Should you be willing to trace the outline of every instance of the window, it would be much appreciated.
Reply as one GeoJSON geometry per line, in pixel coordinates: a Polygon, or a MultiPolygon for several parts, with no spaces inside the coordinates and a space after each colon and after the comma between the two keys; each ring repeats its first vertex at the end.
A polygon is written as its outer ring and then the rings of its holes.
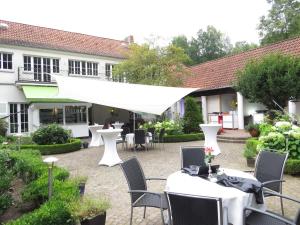
{"type": "Polygon", "coordinates": [[[41,109],[39,110],[40,122],[42,124],[48,124],[55,123],[62,124],[63,122],[63,109],[57,108],[52,108],[50,109],[41,109]]]}
{"type": "Polygon", "coordinates": [[[93,75],[96,76],[98,75],[98,64],[97,63],[93,63],[93,75]]]}
{"type": "Polygon", "coordinates": [[[98,76],[98,63],[92,62],[81,61],[73,60],[69,60],[69,74],[80,75],[91,75],[98,76]]]}
{"type": "Polygon", "coordinates": [[[92,63],[91,62],[87,62],[87,73],[88,75],[92,75],[92,63]]]}
{"type": "Polygon", "coordinates": [[[114,65],[112,64],[107,64],[109,63],[105,64],[105,74],[107,78],[112,78],[112,72],[114,65]]]}
{"type": "Polygon", "coordinates": [[[24,63],[24,71],[31,71],[32,70],[31,67],[32,69],[31,62],[31,57],[29,56],[25,56],[23,57],[24,63]]]}
{"type": "Polygon", "coordinates": [[[66,123],[86,123],[87,121],[87,113],[86,106],[66,106],[65,109],[65,115],[66,123]]]}
{"type": "Polygon", "coordinates": [[[12,68],[12,54],[10,53],[1,53],[0,51],[0,69],[11,70],[12,68]]]}
{"type": "Polygon", "coordinates": [[[14,103],[9,105],[10,111],[10,115],[9,120],[10,124],[10,133],[17,133],[24,132],[28,132],[28,104],[16,104],[14,103]]]}
{"type": "Polygon", "coordinates": [[[59,73],[60,72],[59,63],[59,59],[52,59],[52,67],[53,73],[59,73]]]}

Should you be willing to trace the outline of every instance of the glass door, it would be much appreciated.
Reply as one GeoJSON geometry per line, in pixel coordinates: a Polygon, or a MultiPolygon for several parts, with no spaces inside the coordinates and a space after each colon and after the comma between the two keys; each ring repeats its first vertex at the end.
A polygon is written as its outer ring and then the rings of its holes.
{"type": "Polygon", "coordinates": [[[35,81],[46,82],[51,82],[51,75],[50,77],[51,71],[51,59],[49,58],[34,57],[33,60],[34,75],[34,79],[35,81]]]}

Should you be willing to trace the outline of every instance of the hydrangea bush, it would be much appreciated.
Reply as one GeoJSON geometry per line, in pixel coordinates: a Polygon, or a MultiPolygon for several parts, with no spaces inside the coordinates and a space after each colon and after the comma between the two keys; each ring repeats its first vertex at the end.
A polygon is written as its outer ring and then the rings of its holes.
{"type": "Polygon", "coordinates": [[[157,133],[163,128],[165,129],[165,133],[168,135],[181,134],[183,133],[183,125],[181,120],[179,119],[175,120],[165,120],[161,122],[153,122],[149,121],[149,122],[142,125],[141,128],[147,129],[150,128],[155,128],[155,132],[157,132],[157,133]]]}

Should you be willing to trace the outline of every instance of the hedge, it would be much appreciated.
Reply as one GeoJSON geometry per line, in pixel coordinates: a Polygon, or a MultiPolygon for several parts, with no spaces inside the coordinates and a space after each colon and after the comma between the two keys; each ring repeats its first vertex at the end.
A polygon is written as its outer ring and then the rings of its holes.
{"type": "Polygon", "coordinates": [[[164,141],[165,143],[178,142],[187,142],[191,141],[204,140],[204,134],[202,133],[193,133],[191,134],[186,134],[172,135],[168,135],[164,136],[164,141]]]}
{"type": "Polygon", "coordinates": [[[300,175],[300,160],[294,159],[288,159],[285,166],[285,172],[286,174],[295,175],[300,175]]]}
{"type": "Polygon", "coordinates": [[[66,153],[76,151],[81,149],[81,140],[79,139],[70,139],[70,142],[68,143],[62,144],[44,145],[21,145],[20,149],[33,149],[38,150],[40,151],[42,155],[46,155],[57,154],[66,153]]]}

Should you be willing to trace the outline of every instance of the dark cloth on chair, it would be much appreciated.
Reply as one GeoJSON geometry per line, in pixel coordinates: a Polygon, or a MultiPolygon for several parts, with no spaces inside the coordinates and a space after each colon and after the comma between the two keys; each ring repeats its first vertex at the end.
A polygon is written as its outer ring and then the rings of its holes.
{"type": "Polygon", "coordinates": [[[244,192],[248,193],[252,193],[255,195],[256,201],[258,204],[262,204],[264,203],[263,198],[263,188],[261,182],[255,180],[244,178],[239,177],[227,176],[226,174],[222,174],[217,176],[217,183],[224,186],[229,187],[233,187],[238,189],[244,192]]]}

